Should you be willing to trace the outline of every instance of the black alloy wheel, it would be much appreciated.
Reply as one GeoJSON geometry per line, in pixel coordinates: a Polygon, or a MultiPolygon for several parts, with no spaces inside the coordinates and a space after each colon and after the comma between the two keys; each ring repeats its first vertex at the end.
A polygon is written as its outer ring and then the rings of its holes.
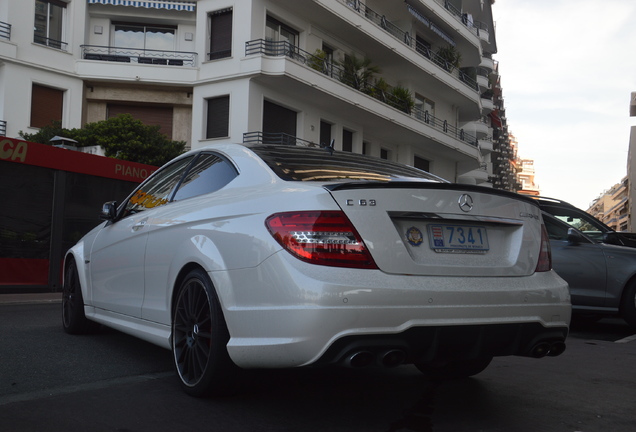
{"type": "Polygon", "coordinates": [[[195,269],[188,274],[181,285],[174,308],[172,328],[172,348],[175,367],[182,386],[187,394],[198,397],[227,394],[230,388],[235,367],[229,357],[226,347],[229,335],[218,300],[207,275],[203,270],[195,269]]]}
{"type": "Polygon", "coordinates": [[[70,261],[66,268],[62,296],[62,321],[64,331],[69,334],[84,334],[92,332],[99,328],[99,324],[87,319],[84,312],[84,303],[76,265],[74,261],[70,261]]]}

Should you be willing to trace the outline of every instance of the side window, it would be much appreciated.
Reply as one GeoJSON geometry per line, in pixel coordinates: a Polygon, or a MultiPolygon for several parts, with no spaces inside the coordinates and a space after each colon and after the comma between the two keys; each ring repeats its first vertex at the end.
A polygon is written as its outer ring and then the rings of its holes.
{"type": "Polygon", "coordinates": [[[123,215],[124,217],[130,214],[135,213],[163,205],[169,202],[170,196],[179,182],[186,168],[192,161],[194,156],[182,159],[162,169],[147,182],[137,189],[127,203],[123,215]]]}
{"type": "Polygon", "coordinates": [[[202,154],[189,171],[176,193],[174,199],[176,201],[192,197],[217,191],[222,188],[235,178],[238,174],[234,166],[217,155],[209,154],[202,154]]]}
{"type": "MultiPolygon", "coordinates": [[[[549,240],[554,240],[567,241],[568,237],[568,230],[571,225],[562,221],[558,218],[555,218],[544,213],[544,221],[548,234],[549,240]]],[[[585,239],[584,242],[589,242],[589,240],[585,239]]]]}
{"type": "Polygon", "coordinates": [[[566,224],[559,223],[550,217],[551,216],[544,215],[544,221],[548,234],[549,240],[567,240],[567,233],[568,229],[566,224]]]}

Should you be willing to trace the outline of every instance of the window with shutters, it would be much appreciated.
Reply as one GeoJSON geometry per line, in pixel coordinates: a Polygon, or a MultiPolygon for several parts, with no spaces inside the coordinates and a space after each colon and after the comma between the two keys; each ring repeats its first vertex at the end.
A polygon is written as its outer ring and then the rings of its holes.
{"type": "Polygon", "coordinates": [[[418,156],[414,156],[414,161],[413,166],[417,168],[425,171],[430,172],[430,161],[418,156]]]}
{"type": "Polygon", "coordinates": [[[224,96],[207,99],[207,109],[206,138],[220,138],[229,136],[229,103],[230,97],[229,96],[224,96]]]}
{"type": "Polygon", "coordinates": [[[34,31],[34,43],[48,46],[54,48],[66,50],[67,43],[63,41],[64,26],[66,17],[66,3],[59,0],[35,0],[34,31]]]}
{"type": "Polygon", "coordinates": [[[352,152],[353,150],[353,132],[345,129],[343,129],[342,148],[343,151],[352,152]]]}
{"type": "Polygon", "coordinates": [[[263,110],[263,126],[264,142],[271,143],[275,142],[289,144],[296,144],[297,122],[297,112],[269,101],[264,101],[263,110]]]}
{"type": "Polygon", "coordinates": [[[320,143],[321,145],[326,146],[330,145],[332,138],[332,124],[329,123],[321,120],[320,125],[320,143]]]}
{"type": "Polygon", "coordinates": [[[64,91],[44,86],[33,84],[31,98],[31,111],[30,126],[38,128],[51,125],[54,122],[62,122],[64,91]]]}
{"type": "Polygon", "coordinates": [[[143,105],[107,104],[107,117],[110,118],[116,117],[121,114],[129,114],[135,119],[141,121],[144,125],[151,126],[160,126],[159,131],[169,139],[172,139],[173,131],[173,107],[143,105]]]}
{"type": "Polygon", "coordinates": [[[231,57],[232,53],[232,26],[233,12],[231,8],[213,12],[208,14],[209,48],[208,59],[213,60],[224,58],[231,57]]]}

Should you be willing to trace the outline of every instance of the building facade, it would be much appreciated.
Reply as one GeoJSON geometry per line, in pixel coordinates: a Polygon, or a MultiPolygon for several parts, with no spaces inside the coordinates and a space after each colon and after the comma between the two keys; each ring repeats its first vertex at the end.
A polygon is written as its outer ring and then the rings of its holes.
{"type": "Polygon", "coordinates": [[[594,216],[616,231],[631,231],[630,227],[630,216],[628,194],[629,190],[628,183],[628,177],[624,177],[621,182],[615,185],[603,193],[597,198],[593,202],[587,212],[594,216]]]}
{"type": "Polygon", "coordinates": [[[495,60],[496,45],[490,0],[231,0],[163,1],[103,0],[1,0],[0,9],[0,134],[16,138],[21,130],[30,134],[53,121],[60,121],[64,128],[77,128],[127,112],[147,124],[157,124],[170,139],[186,141],[193,149],[218,141],[332,144],[338,149],[368,154],[420,167],[448,180],[487,185],[510,175],[505,119],[495,60]]]}

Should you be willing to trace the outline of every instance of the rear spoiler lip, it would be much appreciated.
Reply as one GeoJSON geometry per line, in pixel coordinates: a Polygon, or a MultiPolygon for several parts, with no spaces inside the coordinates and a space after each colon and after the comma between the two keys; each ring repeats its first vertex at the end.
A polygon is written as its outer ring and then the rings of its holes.
{"type": "Polygon", "coordinates": [[[496,195],[519,200],[533,205],[538,208],[539,206],[536,201],[529,196],[523,195],[508,191],[486,187],[468,184],[446,183],[431,181],[393,181],[385,182],[363,181],[358,181],[354,182],[345,182],[333,183],[322,185],[325,189],[331,192],[347,190],[372,189],[420,189],[443,190],[452,190],[466,192],[472,192],[484,194],[496,195]]]}

